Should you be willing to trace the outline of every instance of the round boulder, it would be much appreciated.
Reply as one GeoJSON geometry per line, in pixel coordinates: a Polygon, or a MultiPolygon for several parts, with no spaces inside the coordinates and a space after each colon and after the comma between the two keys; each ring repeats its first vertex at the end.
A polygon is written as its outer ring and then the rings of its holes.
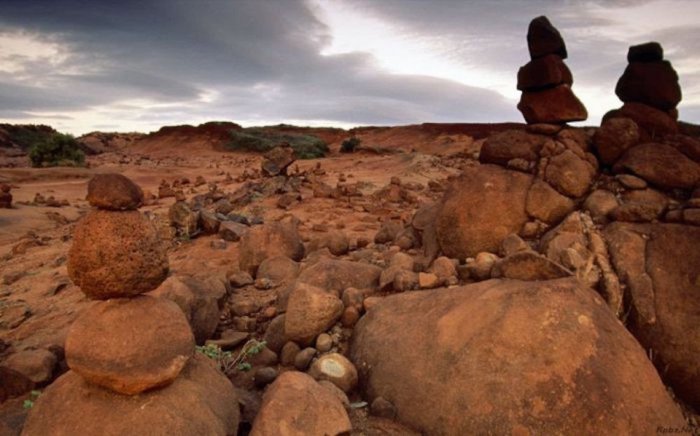
{"type": "Polygon", "coordinates": [[[477,167],[467,168],[445,194],[436,222],[437,239],[446,257],[461,259],[472,257],[483,251],[497,252],[503,239],[511,233],[518,233],[528,219],[525,207],[527,194],[533,178],[526,174],[514,171],[509,171],[495,165],[482,165],[477,167]]]}
{"type": "Polygon", "coordinates": [[[117,173],[97,174],[89,181],[87,189],[87,200],[91,206],[107,210],[134,210],[141,206],[144,199],[144,195],[142,189],[127,177],[117,173]]]}
{"type": "Polygon", "coordinates": [[[165,386],[175,380],[194,353],[194,337],[183,311],[173,301],[147,296],[140,296],[130,299],[114,299],[97,303],[86,310],[78,317],[69,330],[65,345],[66,359],[69,367],[88,381],[120,393],[132,395],[157,387],[165,386]]]}
{"type": "Polygon", "coordinates": [[[297,229],[296,223],[292,222],[274,222],[253,227],[241,237],[239,249],[239,266],[241,271],[245,271],[255,277],[258,268],[263,261],[268,258],[281,255],[285,256],[295,261],[299,261],[304,257],[305,249],[297,229]]]}
{"type": "Polygon", "coordinates": [[[302,283],[298,283],[290,294],[285,317],[285,336],[289,339],[304,344],[309,344],[321,333],[327,330],[339,319],[343,312],[343,303],[337,296],[316,287],[302,283]]]}
{"type": "Polygon", "coordinates": [[[597,434],[602,427],[616,434],[653,434],[659,426],[683,428],[685,421],[679,408],[670,397],[645,352],[594,291],[582,287],[575,278],[535,282],[492,280],[458,288],[392,295],[377,303],[356,325],[353,336],[351,359],[358,370],[367,402],[381,396],[395,406],[398,420],[425,434],[597,434]]]}
{"type": "Polygon", "coordinates": [[[67,267],[70,278],[89,298],[102,299],[137,295],[157,288],[166,277],[169,269],[167,254],[155,228],[149,220],[137,211],[127,211],[117,212],[96,210],[89,213],[76,225],[73,235],[73,243],[69,251],[67,267]]]}
{"type": "Polygon", "coordinates": [[[137,435],[216,435],[225,436],[237,433],[239,418],[238,400],[233,387],[223,374],[216,370],[204,356],[196,356],[171,385],[164,389],[153,390],[137,396],[120,395],[87,382],[74,371],[70,371],[58,379],[44,391],[30,411],[22,433],[27,436],[42,435],[68,436],[73,435],[137,435]]]}
{"type": "Polygon", "coordinates": [[[315,361],[310,368],[309,373],[315,380],[325,380],[329,381],[346,393],[347,393],[356,387],[358,380],[358,376],[357,371],[353,364],[343,355],[336,353],[333,353],[324,355],[315,361]]]}
{"type": "Polygon", "coordinates": [[[350,434],[352,427],[349,418],[341,400],[329,390],[318,383],[306,374],[294,371],[289,371],[280,375],[268,388],[265,392],[260,410],[255,419],[250,435],[255,436],[280,435],[289,436],[322,435],[337,435],[350,434]]]}

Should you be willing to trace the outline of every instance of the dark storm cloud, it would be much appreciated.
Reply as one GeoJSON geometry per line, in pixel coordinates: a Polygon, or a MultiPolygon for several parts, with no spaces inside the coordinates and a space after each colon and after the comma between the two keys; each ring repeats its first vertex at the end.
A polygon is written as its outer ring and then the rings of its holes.
{"type": "MultiPolygon", "coordinates": [[[[23,34],[56,44],[66,50],[50,62],[43,58],[5,57],[23,67],[19,74],[0,70],[0,118],[23,118],[38,112],[61,117],[60,111],[90,111],[117,126],[120,117],[149,126],[220,119],[278,122],[289,120],[323,120],[360,124],[395,124],[431,121],[490,121],[521,120],[514,103],[493,91],[432,77],[393,75],[381,70],[372,56],[358,52],[328,56],[319,54],[331,42],[331,33],[314,4],[302,0],[164,1],[4,0],[0,5],[0,34],[23,34]]],[[[611,89],[624,68],[627,41],[609,38],[603,45],[595,30],[612,24],[603,16],[590,13],[590,6],[623,5],[630,2],[493,1],[489,2],[443,1],[355,0],[344,4],[397,26],[408,34],[432,34],[449,41],[449,55],[477,67],[512,72],[514,88],[517,68],[528,60],[525,36],[530,18],[546,13],[561,30],[571,48],[569,62],[578,86],[590,84],[611,89]]],[[[691,57],[690,39],[675,48],[677,54],[691,57]]]]}

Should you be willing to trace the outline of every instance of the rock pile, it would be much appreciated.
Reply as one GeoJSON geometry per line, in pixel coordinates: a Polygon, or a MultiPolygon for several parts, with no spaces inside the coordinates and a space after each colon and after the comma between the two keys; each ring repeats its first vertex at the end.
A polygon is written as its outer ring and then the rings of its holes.
{"type": "Polygon", "coordinates": [[[678,113],[676,108],[682,97],[678,75],[669,61],[663,59],[663,49],[658,42],[650,42],[630,47],[627,55],[628,65],[617,83],[615,91],[617,95],[624,104],[621,108],[610,112],[604,117],[604,121],[613,118],[625,117],[633,119],[642,130],[642,135],[652,138],[671,133],[676,133],[678,129],[677,125],[678,113]]]}
{"type": "Polygon", "coordinates": [[[70,328],[65,343],[66,361],[71,370],[47,389],[28,418],[23,434],[132,434],[146,432],[150,434],[231,434],[237,431],[238,411],[235,392],[227,380],[205,361],[194,357],[194,338],[186,317],[177,304],[167,299],[143,295],[159,286],[169,272],[167,256],[151,223],[137,211],[143,197],[141,189],[127,178],[116,174],[107,174],[93,178],[88,185],[88,200],[95,208],[76,226],[74,243],[69,252],[68,270],[71,278],[87,296],[97,301],[82,313],[70,328]]]}
{"type": "Polygon", "coordinates": [[[0,208],[12,208],[12,201],[13,197],[11,193],[11,186],[7,184],[0,184],[0,208]]]}
{"type": "Polygon", "coordinates": [[[517,89],[523,91],[518,107],[528,124],[541,123],[564,123],[572,121],[581,121],[587,119],[587,112],[585,108],[572,91],[573,78],[570,71],[563,61],[567,56],[565,44],[559,32],[544,15],[532,20],[529,26],[527,37],[528,45],[531,61],[521,68],[518,73],[517,89]]]}

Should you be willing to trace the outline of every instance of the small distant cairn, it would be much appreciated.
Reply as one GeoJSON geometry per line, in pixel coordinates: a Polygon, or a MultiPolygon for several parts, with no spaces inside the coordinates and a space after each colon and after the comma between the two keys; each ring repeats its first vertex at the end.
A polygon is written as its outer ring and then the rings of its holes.
{"type": "Polygon", "coordinates": [[[238,419],[237,405],[219,407],[201,397],[206,396],[220,399],[222,394],[235,402],[235,394],[227,380],[199,356],[195,356],[195,339],[185,315],[175,302],[143,294],[157,288],[166,279],[169,269],[167,253],[150,221],[137,210],[144,200],[141,188],[120,174],[97,175],[89,182],[87,199],[94,209],[76,225],[67,266],[70,277],[84,294],[97,302],[81,313],[69,330],[65,345],[66,361],[71,370],[51,385],[39,399],[29,416],[23,434],[197,434],[227,434],[235,431],[238,419]],[[195,386],[203,383],[212,384],[212,377],[217,386],[195,386]],[[189,410],[201,412],[202,416],[194,416],[189,410]]]}
{"type": "Polygon", "coordinates": [[[13,197],[11,193],[11,186],[8,184],[0,184],[0,208],[12,208],[12,203],[13,197]]]}
{"type": "Polygon", "coordinates": [[[544,15],[532,20],[528,29],[527,40],[531,61],[519,69],[517,80],[517,89],[523,91],[518,107],[528,124],[546,123],[553,124],[559,124],[574,121],[582,121],[588,118],[586,109],[572,91],[573,78],[570,70],[562,60],[568,58],[564,41],[559,32],[544,15]]]}

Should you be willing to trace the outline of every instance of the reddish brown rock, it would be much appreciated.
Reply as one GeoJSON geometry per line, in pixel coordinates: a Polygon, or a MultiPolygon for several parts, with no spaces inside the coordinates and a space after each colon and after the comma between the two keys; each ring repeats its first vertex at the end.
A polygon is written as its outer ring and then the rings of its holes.
{"type": "Polygon", "coordinates": [[[613,169],[617,172],[630,171],[653,185],[665,188],[679,188],[692,189],[700,183],[700,165],[687,157],[672,146],[662,143],[645,143],[629,149],[615,165],[613,169]]]}
{"type": "Polygon", "coordinates": [[[618,321],[595,291],[581,287],[575,279],[559,279],[540,283],[493,280],[453,289],[399,294],[381,299],[358,323],[353,333],[352,360],[358,369],[367,402],[380,396],[395,405],[398,420],[425,434],[595,434],[603,427],[617,434],[636,434],[655,433],[658,426],[684,427],[684,419],[678,407],[670,397],[642,348],[618,321]],[[584,402],[576,400],[582,397],[592,399],[584,402]]]}
{"type": "Polygon", "coordinates": [[[298,282],[308,284],[329,291],[341,292],[347,288],[366,289],[374,290],[378,285],[382,269],[374,265],[363,263],[342,260],[328,259],[323,259],[311,266],[304,269],[298,277],[298,282]]]}
{"type": "Polygon", "coordinates": [[[73,236],[73,243],[69,251],[67,269],[72,280],[89,298],[100,299],[137,295],[157,288],[166,277],[169,269],[166,251],[152,223],[138,211],[123,211],[117,212],[96,210],[89,213],[76,225],[73,236]]]}
{"type": "Polygon", "coordinates": [[[559,32],[550,22],[546,16],[541,16],[532,20],[529,25],[527,39],[529,52],[532,59],[539,58],[553,53],[563,59],[567,59],[567,51],[564,41],[559,32]]]}
{"type": "Polygon", "coordinates": [[[677,395],[696,408],[700,407],[700,361],[696,358],[700,353],[700,301],[698,297],[700,262],[700,228],[681,224],[638,224],[616,223],[605,228],[605,236],[610,248],[615,267],[621,279],[630,288],[634,316],[630,317],[630,329],[645,348],[653,350],[654,361],[661,375],[673,388],[677,395]]]}
{"type": "Polygon", "coordinates": [[[109,173],[105,174],[98,174],[91,178],[88,184],[87,200],[91,206],[107,210],[135,210],[143,204],[144,196],[142,189],[131,180],[123,175],[116,173],[109,173]]]}
{"type": "Polygon", "coordinates": [[[250,230],[241,237],[239,248],[239,264],[240,270],[255,276],[258,268],[262,261],[270,257],[282,255],[299,262],[304,256],[304,246],[298,232],[296,223],[292,222],[274,222],[266,224],[251,227],[250,230]]]}
{"type": "Polygon", "coordinates": [[[624,102],[635,102],[645,104],[664,111],[674,109],[680,101],[682,96],[677,74],[668,60],[658,62],[630,62],[617,83],[615,91],[617,96],[624,102]]]}
{"type": "Polygon", "coordinates": [[[569,86],[564,84],[555,87],[540,91],[534,92],[527,91],[522,93],[518,108],[523,115],[528,124],[541,123],[562,123],[586,120],[588,115],[586,109],[581,102],[575,95],[569,86]]]}
{"type": "Polygon", "coordinates": [[[116,392],[131,395],[172,383],[193,355],[194,349],[194,337],[182,310],[173,301],[147,296],[140,296],[129,299],[114,299],[97,303],[84,311],[71,326],[65,344],[66,359],[70,368],[88,381],[116,392]]]}
{"type": "Polygon", "coordinates": [[[148,294],[152,296],[166,298],[176,303],[185,315],[190,325],[197,344],[202,344],[213,336],[219,321],[220,312],[227,294],[226,287],[221,279],[212,276],[202,280],[186,276],[170,276],[156,289],[148,294]]]}
{"type": "Polygon", "coordinates": [[[357,371],[353,364],[344,356],[337,353],[330,353],[322,356],[313,363],[309,371],[309,375],[317,380],[325,380],[329,381],[346,393],[352,391],[356,386],[358,382],[358,376],[357,371]]]}
{"type": "Polygon", "coordinates": [[[7,184],[0,184],[0,208],[12,208],[12,203],[13,197],[11,193],[11,186],[7,184]]]}
{"type": "Polygon", "coordinates": [[[528,219],[525,209],[526,197],[532,181],[532,176],[491,165],[467,168],[459,178],[455,180],[445,195],[436,222],[437,238],[444,254],[450,258],[465,259],[483,251],[498,252],[502,240],[511,233],[518,233],[528,219]]]}
{"type": "Polygon", "coordinates": [[[300,267],[299,263],[292,260],[285,256],[276,256],[265,259],[260,265],[257,272],[257,279],[264,278],[270,280],[275,283],[280,283],[293,280],[298,276],[300,267]]]}
{"type": "Polygon", "coordinates": [[[39,384],[44,384],[52,380],[57,361],[56,355],[47,349],[36,349],[32,350],[24,350],[9,356],[2,364],[5,367],[18,372],[26,377],[34,383],[39,384]]]}
{"type": "Polygon", "coordinates": [[[289,436],[324,435],[339,435],[350,434],[352,427],[346,411],[342,403],[335,394],[320,385],[309,376],[299,372],[289,371],[280,375],[265,392],[260,410],[256,417],[250,435],[255,436],[282,435],[289,436]]]}
{"type": "Polygon", "coordinates": [[[529,215],[548,224],[555,224],[560,221],[573,210],[575,205],[573,201],[567,197],[559,193],[547,183],[541,180],[537,179],[533,183],[528,192],[526,204],[526,210],[529,215]]]}
{"type": "Polygon", "coordinates": [[[340,319],[343,312],[343,305],[341,300],[335,295],[310,285],[298,283],[290,294],[284,324],[285,338],[307,346],[320,334],[324,332],[340,319]]]}
{"type": "Polygon", "coordinates": [[[605,114],[602,121],[605,122],[609,119],[622,117],[631,119],[637,124],[640,129],[640,140],[647,141],[657,139],[666,135],[674,134],[678,132],[678,123],[668,113],[641,103],[631,102],[625,104],[619,109],[613,110],[605,114]]]}
{"type": "Polygon", "coordinates": [[[605,164],[612,165],[623,155],[625,151],[638,143],[640,138],[640,133],[637,124],[632,120],[628,118],[610,118],[602,123],[601,127],[597,130],[594,136],[594,144],[601,162],[605,164]]]}
{"type": "Polygon", "coordinates": [[[191,363],[185,367],[180,376],[167,388],[149,391],[136,396],[127,396],[115,393],[87,382],[74,371],[69,371],[46,389],[36,402],[27,419],[22,434],[29,436],[49,435],[61,436],[84,435],[212,435],[227,436],[237,433],[239,418],[238,399],[230,382],[203,356],[195,356],[191,363]]]}
{"type": "Polygon", "coordinates": [[[519,69],[517,79],[517,89],[523,91],[536,91],[552,87],[557,85],[564,84],[571,86],[573,83],[573,78],[569,69],[558,55],[548,55],[541,58],[535,59],[519,69]]]}
{"type": "Polygon", "coordinates": [[[505,165],[513,159],[522,159],[529,162],[535,162],[539,157],[539,153],[547,138],[541,135],[532,134],[522,130],[506,130],[489,136],[485,141],[480,151],[479,157],[479,161],[483,163],[492,163],[501,165],[505,165]]]}
{"type": "Polygon", "coordinates": [[[265,175],[269,176],[286,175],[287,173],[287,169],[296,159],[295,150],[288,145],[283,146],[278,146],[264,154],[264,160],[261,165],[261,169],[265,175]]]}
{"type": "Polygon", "coordinates": [[[642,44],[629,47],[627,57],[628,63],[637,62],[659,62],[663,60],[663,49],[658,42],[650,42],[642,44]]]}
{"type": "Polygon", "coordinates": [[[523,251],[511,255],[495,263],[491,273],[492,277],[500,277],[517,280],[532,281],[547,280],[566,277],[572,274],[562,266],[533,251],[523,251]]]}
{"type": "Polygon", "coordinates": [[[586,160],[581,158],[569,149],[551,158],[545,170],[545,178],[547,182],[559,192],[568,196],[576,198],[584,195],[589,189],[593,182],[596,175],[596,169],[586,160]]]}

